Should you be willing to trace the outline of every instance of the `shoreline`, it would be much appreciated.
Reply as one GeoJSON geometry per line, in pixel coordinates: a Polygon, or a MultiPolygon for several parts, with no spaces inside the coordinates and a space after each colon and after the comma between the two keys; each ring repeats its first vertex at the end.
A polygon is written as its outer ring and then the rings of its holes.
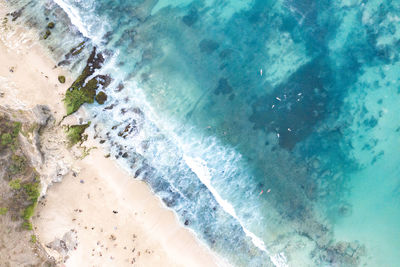
{"type": "MultiPolygon", "coordinates": [[[[61,238],[73,228],[77,238],[77,247],[62,257],[51,249],[46,249],[49,254],[61,260],[69,259],[65,261],[65,266],[78,266],[82,262],[90,263],[95,266],[111,266],[130,266],[134,264],[140,266],[216,266],[224,263],[198,239],[193,231],[182,226],[174,212],[166,207],[144,182],[134,179],[120,167],[116,161],[103,157],[106,153],[100,148],[91,150],[89,155],[81,160],[76,158],[82,151],[76,148],[68,151],[63,130],[59,127],[53,131],[53,146],[63,146],[61,151],[66,154],[61,155],[70,171],[63,178],[62,182],[50,185],[44,198],[40,201],[33,218],[33,225],[39,242],[45,246],[56,238],[61,238]]],[[[53,68],[56,64],[37,40],[34,32],[8,22],[9,30],[1,29],[0,50],[5,52],[0,54],[0,78],[3,84],[0,90],[3,96],[0,100],[0,104],[8,108],[29,110],[39,104],[48,106],[57,123],[64,116],[65,110],[62,98],[66,90],[73,81],[67,71],[60,68],[53,68]],[[66,76],[66,83],[61,85],[58,81],[58,75],[66,76]],[[34,65],[28,64],[35,61],[34,65]]],[[[83,144],[88,147],[97,146],[97,141],[91,138],[83,144]]],[[[1,3],[2,11],[0,15],[4,17],[6,8],[1,3]]],[[[65,121],[77,119],[80,115],[73,115],[65,121]]]]}

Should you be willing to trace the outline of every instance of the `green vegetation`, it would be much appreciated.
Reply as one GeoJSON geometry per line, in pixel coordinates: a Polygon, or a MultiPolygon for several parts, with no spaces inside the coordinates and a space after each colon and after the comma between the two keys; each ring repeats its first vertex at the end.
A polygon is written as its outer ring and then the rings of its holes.
{"type": "Polygon", "coordinates": [[[39,177],[35,177],[35,179],[33,182],[24,184],[23,187],[24,190],[28,197],[28,200],[36,204],[37,201],[39,196],[40,196],[40,192],[39,190],[40,186],[39,177]]]}
{"type": "Polygon", "coordinates": [[[34,212],[35,207],[36,209],[36,204],[32,205],[31,205],[26,208],[25,209],[23,212],[23,216],[22,216],[25,221],[29,221],[29,219],[33,216],[34,212]]]}
{"type": "Polygon", "coordinates": [[[100,53],[96,55],[96,49],[94,48],[87,62],[86,66],[80,75],[66,92],[64,101],[67,113],[67,116],[77,111],[82,104],[87,103],[93,103],[96,95],[96,90],[98,89],[99,83],[96,77],[92,79],[85,83],[86,79],[94,73],[96,69],[99,69],[104,61],[104,59],[100,53]]]}
{"type": "Polygon", "coordinates": [[[12,135],[14,138],[17,137],[22,127],[22,123],[20,122],[14,122],[13,125],[12,135]]]}
{"type": "Polygon", "coordinates": [[[49,22],[47,26],[47,28],[52,29],[55,27],[55,23],[53,22],[49,22]]]}
{"type": "Polygon", "coordinates": [[[69,141],[71,146],[72,146],[80,142],[84,141],[85,138],[83,134],[87,127],[88,128],[90,125],[90,121],[89,123],[81,125],[75,125],[69,126],[66,132],[67,132],[67,137],[69,141]]]}
{"type": "Polygon", "coordinates": [[[46,39],[44,40],[49,39],[47,38],[51,35],[51,31],[47,29],[43,37],[43,39],[46,39]]]}
{"type": "Polygon", "coordinates": [[[25,171],[27,166],[26,161],[27,161],[25,157],[23,156],[19,156],[14,154],[11,158],[12,159],[12,163],[10,167],[9,168],[9,173],[10,175],[14,175],[22,173],[25,171]]]}
{"type": "Polygon", "coordinates": [[[23,225],[22,225],[24,229],[29,230],[33,230],[33,229],[32,225],[30,221],[24,221],[23,225]]]}
{"type": "Polygon", "coordinates": [[[96,91],[98,87],[98,81],[94,78],[87,82],[85,86],[82,87],[84,80],[79,80],[85,78],[81,75],[73,84],[67,91],[65,96],[65,100],[64,100],[67,111],[67,116],[73,113],[79,109],[79,107],[85,103],[89,103],[92,104],[96,95],[96,91]]]}
{"type": "Polygon", "coordinates": [[[5,146],[13,143],[13,138],[11,134],[9,133],[3,133],[1,136],[1,144],[5,146]]]}
{"type": "Polygon", "coordinates": [[[65,78],[66,77],[61,75],[59,76],[58,77],[58,81],[63,84],[64,84],[66,80],[65,78]]]}
{"type": "Polygon", "coordinates": [[[39,177],[35,177],[34,181],[23,185],[23,190],[27,197],[27,200],[31,203],[23,210],[22,215],[22,217],[24,220],[23,226],[25,229],[32,230],[32,226],[30,220],[34,213],[40,193],[39,188],[40,188],[39,177]]]}
{"type": "Polygon", "coordinates": [[[4,121],[4,118],[0,118],[0,138],[1,140],[0,145],[1,143],[0,147],[1,149],[1,146],[9,147],[13,149],[15,146],[17,142],[17,138],[19,133],[21,129],[22,124],[20,122],[16,122],[4,121]]]}
{"type": "Polygon", "coordinates": [[[107,96],[103,91],[100,91],[96,96],[96,98],[95,98],[98,103],[100,104],[104,104],[108,97],[107,96]]]}
{"type": "Polygon", "coordinates": [[[16,179],[14,180],[13,180],[9,182],[9,186],[14,190],[20,190],[21,188],[21,181],[20,179],[16,179]]]}
{"type": "MultiPolygon", "coordinates": [[[[23,125],[19,122],[12,122],[8,116],[0,116],[0,136],[1,140],[0,145],[0,151],[5,152],[3,158],[4,160],[2,164],[6,172],[3,178],[8,181],[10,187],[9,191],[11,195],[4,207],[0,208],[0,214],[3,215],[8,212],[15,220],[19,218],[23,219],[23,228],[30,230],[33,228],[30,219],[34,213],[40,193],[40,182],[39,177],[36,171],[31,165],[29,161],[24,154],[23,151],[19,145],[18,137],[23,125]]],[[[24,129],[27,129],[25,135],[32,130],[32,132],[39,126],[36,124],[24,124],[24,129]]]]}
{"type": "Polygon", "coordinates": [[[4,215],[7,214],[8,210],[8,208],[2,207],[0,207],[0,215],[4,215]]]}
{"type": "Polygon", "coordinates": [[[32,243],[36,243],[37,242],[37,238],[36,235],[31,235],[30,243],[31,242],[32,243]]]}

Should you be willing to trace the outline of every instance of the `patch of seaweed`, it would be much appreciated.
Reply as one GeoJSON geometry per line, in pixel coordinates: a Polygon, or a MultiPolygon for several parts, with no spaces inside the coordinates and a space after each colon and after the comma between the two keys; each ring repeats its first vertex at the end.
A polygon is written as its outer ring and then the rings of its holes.
{"type": "Polygon", "coordinates": [[[85,130],[90,126],[90,122],[86,123],[88,124],[77,125],[73,125],[69,126],[68,127],[66,131],[68,140],[70,144],[70,146],[72,146],[80,142],[86,141],[87,135],[84,135],[85,130]]]}
{"type": "Polygon", "coordinates": [[[98,77],[93,78],[86,83],[86,79],[94,73],[96,69],[100,69],[104,62],[104,58],[102,54],[96,52],[96,48],[94,47],[92,52],[88,59],[85,67],[81,74],[74,82],[68,90],[67,90],[64,101],[66,109],[67,116],[75,112],[85,103],[93,103],[96,95],[96,90],[98,89],[99,85],[98,77]]]}

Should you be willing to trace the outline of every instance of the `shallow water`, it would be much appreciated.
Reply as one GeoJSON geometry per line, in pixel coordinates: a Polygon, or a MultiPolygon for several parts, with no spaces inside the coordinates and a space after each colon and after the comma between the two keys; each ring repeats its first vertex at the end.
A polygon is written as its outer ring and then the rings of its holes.
{"type": "MultiPolygon", "coordinates": [[[[84,39],[90,44],[100,47],[109,57],[101,72],[111,74],[114,80],[107,92],[110,97],[105,106],[88,106],[97,136],[108,140],[105,144],[113,154],[136,178],[145,180],[170,208],[176,211],[183,223],[194,230],[200,238],[234,266],[400,266],[400,177],[400,137],[400,61],[400,3],[393,1],[360,1],[356,0],[328,1],[299,0],[263,1],[206,0],[78,1],[68,0],[42,1],[17,1],[19,6],[27,3],[24,20],[39,28],[46,24],[45,15],[60,23],[51,40],[43,42],[55,46],[55,57],[60,61],[69,49],[84,39]]],[[[85,54],[70,68],[78,74],[85,54]]]]}

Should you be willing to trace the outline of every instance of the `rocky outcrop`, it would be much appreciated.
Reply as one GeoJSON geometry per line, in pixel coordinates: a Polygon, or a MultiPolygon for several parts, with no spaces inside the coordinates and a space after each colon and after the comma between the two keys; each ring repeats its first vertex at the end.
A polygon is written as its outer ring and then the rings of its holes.
{"type": "Polygon", "coordinates": [[[55,262],[45,251],[41,245],[36,242],[36,236],[31,223],[31,218],[34,214],[37,203],[41,193],[40,187],[46,190],[49,183],[41,181],[41,176],[39,170],[48,159],[41,149],[41,140],[40,135],[51,119],[50,111],[45,106],[38,106],[31,110],[24,110],[26,111],[6,109],[0,106],[0,227],[0,260],[1,266],[54,266],[55,262]]]}
{"type": "Polygon", "coordinates": [[[78,244],[78,238],[77,233],[75,230],[71,230],[64,234],[64,235],[61,239],[57,238],[50,243],[46,245],[46,247],[58,252],[59,256],[61,256],[64,261],[68,258],[69,251],[74,250],[77,248],[78,244]]]}
{"type": "MultiPolygon", "coordinates": [[[[72,231],[67,233],[61,238],[44,247],[35,240],[40,240],[40,236],[36,238],[34,226],[31,222],[31,217],[40,216],[34,212],[38,201],[44,197],[49,187],[54,183],[61,182],[64,176],[70,172],[74,161],[82,155],[81,148],[68,146],[70,141],[65,133],[65,125],[59,125],[49,108],[42,105],[38,105],[31,109],[14,109],[2,106],[0,102],[0,131],[0,263],[5,263],[11,266],[53,266],[53,264],[62,262],[68,258],[68,252],[77,247],[76,234],[72,231]]],[[[79,112],[73,116],[66,118],[64,122],[75,123],[79,116],[79,112]]]]}
{"type": "Polygon", "coordinates": [[[58,126],[48,107],[39,105],[32,109],[26,110],[13,110],[0,107],[0,113],[6,114],[15,120],[22,123],[21,133],[19,139],[21,148],[29,159],[32,165],[40,175],[41,185],[41,195],[44,195],[48,187],[55,182],[60,182],[65,175],[70,171],[73,159],[69,157],[69,153],[65,153],[65,144],[67,141],[62,127],[58,126]]]}

